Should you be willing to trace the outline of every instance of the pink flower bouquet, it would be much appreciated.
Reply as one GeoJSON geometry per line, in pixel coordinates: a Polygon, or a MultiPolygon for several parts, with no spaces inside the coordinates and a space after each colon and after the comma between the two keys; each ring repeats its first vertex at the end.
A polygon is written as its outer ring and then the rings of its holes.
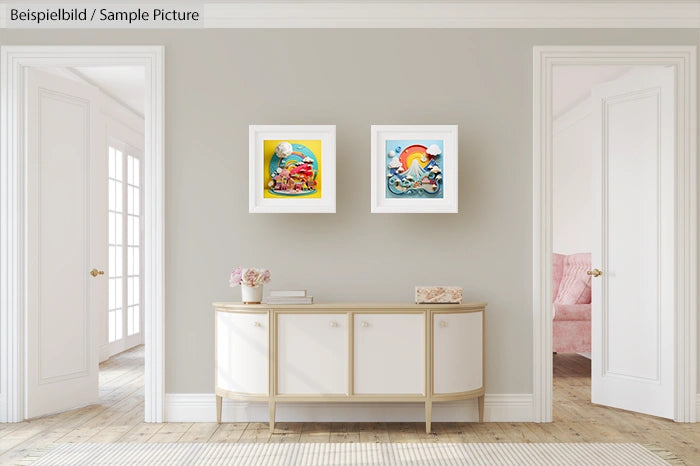
{"type": "Polygon", "coordinates": [[[244,268],[238,267],[232,271],[230,278],[230,286],[233,287],[240,285],[254,287],[270,282],[270,273],[268,269],[252,268],[244,268]]]}

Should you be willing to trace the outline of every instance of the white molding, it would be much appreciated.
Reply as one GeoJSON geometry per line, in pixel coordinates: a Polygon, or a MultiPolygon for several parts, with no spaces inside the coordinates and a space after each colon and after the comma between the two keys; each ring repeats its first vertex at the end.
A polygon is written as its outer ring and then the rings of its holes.
{"type": "Polygon", "coordinates": [[[700,393],[698,394],[696,394],[696,415],[695,420],[700,419],[700,393]]]}
{"type": "Polygon", "coordinates": [[[421,2],[371,2],[367,1],[349,2],[264,2],[212,3],[204,5],[203,15],[205,28],[695,28],[700,27],[700,7],[696,2],[678,1],[557,1],[463,1],[439,3],[421,2]]]}
{"type": "Polygon", "coordinates": [[[144,159],[145,165],[145,219],[148,224],[145,229],[145,276],[149,278],[145,288],[145,421],[150,422],[163,422],[164,382],[164,259],[163,255],[164,175],[164,48],[160,46],[2,46],[0,50],[0,89],[2,102],[0,128],[0,220],[5,228],[0,231],[0,345],[1,411],[0,422],[19,422],[25,418],[24,391],[25,367],[23,334],[26,311],[26,287],[24,281],[26,254],[24,225],[26,216],[24,173],[26,158],[22,144],[22,113],[23,79],[25,68],[33,66],[66,67],[112,65],[144,66],[146,73],[146,118],[144,159]]]}
{"type": "MultiPolygon", "coordinates": [[[[425,422],[425,403],[361,403],[357,402],[333,403],[310,402],[306,403],[282,403],[278,402],[276,406],[276,422],[425,422]]],[[[216,400],[214,394],[168,393],[165,398],[166,402],[165,417],[166,422],[216,422],[216,400]]],[[[532,394],[485,394],[484,419],[488,422],[529,422],[532,418],[532,394]]],[[[268,422],[269,418],[268,404],[264,402],[246,402],[223,399],[222,420],[226,422],[268,422]]],[[[433,422],[478,422],[478,412],[476,399],[471,400],[433,403],[433,422]]]]}
{"type": "Polygon", "coordinates": [[[696,422],[697,354],[697,232],[696,61],[696,46],[549,46],[533,48],[533,388],[534,422],[548,422],[552,421],[552,318],[551,285],[552,224],[552,142],[553,130],[552,87],[552,68],[556,65],[671,65],[677,68],[676,117],[677,124],[676,133],[677,146],[676,163],[676,303],[676,378],[675,421],[696,422]]]}

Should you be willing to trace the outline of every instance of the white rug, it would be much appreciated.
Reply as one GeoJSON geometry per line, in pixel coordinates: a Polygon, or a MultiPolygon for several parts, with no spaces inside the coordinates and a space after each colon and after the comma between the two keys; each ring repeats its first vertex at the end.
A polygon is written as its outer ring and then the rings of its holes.
{"type": "Polygon", "coordinates": [[[621,443],[394,443],[325,443],[238,444],[224,443],[98,444],[61,444],[36,461],[33,465],[247,465],[255,466],[262,465],[503,465],[577,465],[665,465],[669,464],[639,444],[621,443]]]}

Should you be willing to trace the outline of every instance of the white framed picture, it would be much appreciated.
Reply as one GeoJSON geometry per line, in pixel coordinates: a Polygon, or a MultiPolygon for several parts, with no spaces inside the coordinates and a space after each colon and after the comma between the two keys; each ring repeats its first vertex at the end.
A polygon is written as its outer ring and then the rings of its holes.
{"type": "Polygon", "coordinates": [[[458,213],[458,125],[372,125],[371,133],[371,213],[458,213]]]}
{"type": "Polygon", "coordinates": [[[335,125],[250,125],[249,130],[249,213],[336,213],[335,125]]]}

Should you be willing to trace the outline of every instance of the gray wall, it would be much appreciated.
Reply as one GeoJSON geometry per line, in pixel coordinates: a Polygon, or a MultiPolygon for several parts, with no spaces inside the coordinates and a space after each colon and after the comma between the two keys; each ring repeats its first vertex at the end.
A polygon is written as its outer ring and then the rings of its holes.
{"type": "Polygon", "coordinates": [[[491,393],[530,393],[532,360],[531,275],[532,45],[617,44],[699,44],[697,30],[361,30],[35,31],[0,30],[1,44],[163,44],[166,48],[166,392],[213,392],[213,319],[211,301],[240,299],[239,290],[228,288],[227,276],[235,265],[269,266],[275,288],[308,288],[319,301],[411,301],[414,284],[454,284],[464,287],[466,300],[489,301],[487,313],[487,390],[491,393]],[[369,214],[370,124],[459,124],[459,215],[369,214]],[[271,215],[247,214],[248,161],[248,124],[337,124],[337,214],[271,215]],[[393,258],[425,244],[432,244],[434,267],[409,267],[393,258]],[[288,250],[289,238],[302,244],[300,251],[288,250]]]}

